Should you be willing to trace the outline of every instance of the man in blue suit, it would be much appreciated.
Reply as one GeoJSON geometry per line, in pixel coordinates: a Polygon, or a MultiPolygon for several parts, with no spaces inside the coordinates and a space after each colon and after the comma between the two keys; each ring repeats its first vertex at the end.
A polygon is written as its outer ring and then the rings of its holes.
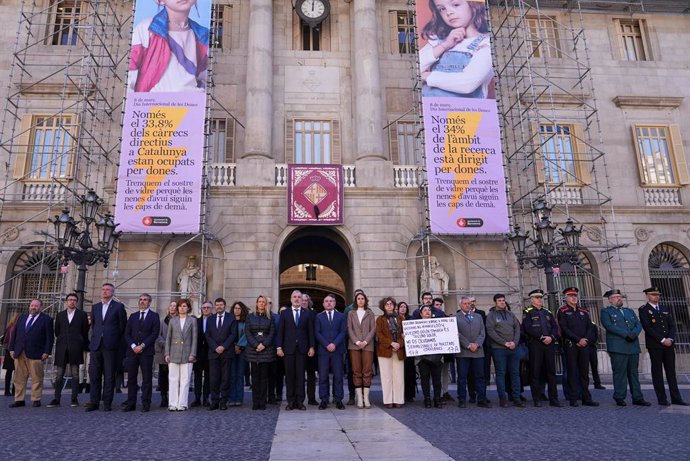
{"type": "Polygon", "coordinates": [[[25,394],[27,382],[30,374],[32,381],[31,398],[33,407],[40,407],[43,388],[44,370],[44,363],[52,351],[53,341],[53,321],[48,315],[41,313],[42,303],[39,299],[33,299],[30,304],[28,314],[21,315],[16,324],[16,330],[10,344],[10,355],[15,361],[15,373],[14,377],[15,393],[15,401],[9,406],[13,408],[25,406],[25,394]]]}
{"type": "Polygon", "coordinates": [[[159,335],[161,322],[158,314],[150,309],[151,297],[148,293],[142,293],[138,299],[139,311],[130,316],[125,329],[125,341],[127,345],[125,363],[125,368],[128,373],[128,396],[127,405],[123,411],[127,412],[135,410],[138,387],[138,372],[141,368],[142,376],[142,412],[150,411],[152,391],[153,365],[153,360],[155,352],[155,342],[159,335]]]}
{"type": "Polygon", "coordinates": [[[208,410],[226,410],[230,387],[230,362],[235,354],[235,344],[238,338],[238,328],[234,315],[226,313],[226,301],[222,298],[217,298],[214,303],[216,315],[210,317],[205,334],[208,347],[208,354],[211,400],[211,404],[208,410]]]}
{"type": "Polygon", "coordinates": [[[291,308],[286,309],[281,312],[276,340],[276,349],[278,357],[285,357],[285,368],[287,411],[295,409],[307,410],[303,403],[305,397],[305,368],[307,357],[314,357],[314,339],[313,316],[305,309],[301,308],[302,293],[298,290],[294,290],[291,295],[291,308]]]}
{"type": "Polygon", "coordinates": [[[113,298],[114,292],[114,285],[105,282],[102,286],[102,300],[92,306],[92,318],[90,348],[90,366],[89,370],[90,382],[90,403],[86,405],[86,412],[98,410],[101,399],[104,411],[111,411],[117,366],[118,351],[125,329],[127,321],[125,306],[113,298]]]}
{"type": "Polygon", "coordinates": [[[315,327],[315,338],[318,349],[319,393],[320,400],[319,409],[322,410],[328,408],[329,372],[333,372],[333,395],[336,408],[341,410],[346,409],[342,402],[344,397],[343,384],[343,374],[344,368],[343,359],[345,352],[345,340],[347,332],[347,324],[345,316],[341,313],[335,310],[336,298],[334,294],[329,294],[324,297],[323,303],[324,311],[316,316],[315,327]]]}

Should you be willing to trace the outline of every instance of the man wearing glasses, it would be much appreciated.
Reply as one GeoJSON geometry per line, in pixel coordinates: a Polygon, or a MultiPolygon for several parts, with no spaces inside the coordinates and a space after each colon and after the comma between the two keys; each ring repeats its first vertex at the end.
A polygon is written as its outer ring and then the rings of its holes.
{"type": "Polygon", "coordinates": [[[651,287],[643,290],[648,302],[639,308],[640,321],[645,332],[645,341],[651,361],[651,368],[653,385],[659,404],[663,406],[676,405],[689,406],[690,404],[683,400],[679,390],[676,377],[674,343],[675,345],[676,326],[673,316],[667,307],[659,304],[661,294],[659,288],[651,287]],[[665,371],[671,399],[670,405],[667,399],[664,384],[663,375],[665,371]]]}

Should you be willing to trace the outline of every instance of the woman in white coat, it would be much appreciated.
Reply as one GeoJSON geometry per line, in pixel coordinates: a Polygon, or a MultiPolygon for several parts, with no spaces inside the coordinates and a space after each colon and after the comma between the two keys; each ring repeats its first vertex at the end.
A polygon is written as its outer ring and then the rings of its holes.
{"type": "Polygon", "coordinates": [[[178,315],[170,320],[168,327],[165,346],[165,359],[169,369],[169,411],[183,411],[188,409],[188,399],[192,366],[196,359],[197,347],[197,320],[190,315],[192,304],[191,300],[182,298],[177,303],[178,315]]]}

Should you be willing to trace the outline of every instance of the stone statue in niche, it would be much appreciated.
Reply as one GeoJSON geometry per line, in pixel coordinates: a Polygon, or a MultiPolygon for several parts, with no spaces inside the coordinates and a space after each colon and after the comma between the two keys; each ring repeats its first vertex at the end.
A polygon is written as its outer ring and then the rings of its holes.
{"type": "Polygon", "coordinates": [[[441,265],[435,256],[430,256],[429,261],[429,267],[424,263],[420,277],[420,284],[421,292],[430,292],[435,296],[439,296],[446,295],[448,291],[449,281],[449,275],[441,265]]]}
{"type": "Polygon", "coordinates": [[[196,255],[192,255],[187,258],[185,267],[180,271],[177,278],[178,290],[183,298],[188,298],[193,302],[192,310],[194,315],[200,315],[199,304],[199,294],[205,281],[205,275],[202,269],[199,265],[198,259],[196,255]]]}

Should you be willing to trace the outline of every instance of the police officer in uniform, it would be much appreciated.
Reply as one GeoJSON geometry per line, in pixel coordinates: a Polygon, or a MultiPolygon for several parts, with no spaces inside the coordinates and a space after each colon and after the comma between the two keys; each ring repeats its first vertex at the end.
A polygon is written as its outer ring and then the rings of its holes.
{"type": "Polygon", "coordinates": [[[581,389],[582,403],[586,406],[598,406],[599,404],[593,401],[588,389],[589,381],[589,345],[596,341],[596,328],[592,322],[587,310],[577,306],[579,290],[575,286],[562,290],[566,300],[565,305],[559,309],[557,317],[561,332],[562,343],[566,355],[568,395],[571,407],[578,407],[578,380],[581,389]]]}
{"type": "Polygon", "coordinates": [[[687,406],[690,404],[683,401],[677,383],[675,365],[675,353],[674,349],[676,329],[675,321],[668,308],[659,304],[661,292],[657,287],[651,287],[644,290],[648,302],[639,308],[640,321],[645,332],[645,340],[651,362],[652,381],[659,405],[666,406],[670,405],[667,399],[663,379],[663,372],[665,372],[671,398],[671,404],[687,406]]]}
{"type": "Polygon", "coordinates": [[[544,294],[543,290],[535,289],[529,293],[531,300],[531,306],[525,309],[523,313],[523,326],[527,339],[529,354],[529,361],[531,381],[530,385],[534,406],[541,407],[540,401],[541,389],[539,382],[543,369],[546,373],[546,378],[548,385],[548,394],[550,406],[561,407],[557,394],[555,359],[556,347],[555,342],[558,332],[556,320],[550,311],[543,308],[543,300],[544,294]]]}
{"type": "Polygon", "coordinates": [[[638,371],[640,349],[638,337],[642,329],[638,319],[632,310],[623,306],[623,298],[619,289],[613,289],[605,292],[604,297],[608,298],[609,306],[603,309],[601,313],[601,320],[606,332],[607,350],[609,354],[612,366],[614,386],[614,400],[618,406],[626,406],[625,398],[627,393],[627,387],[629,383],[634,405],[643,406],[651,406],[649,402],[645,401],[640,387],[638,371]]]}

